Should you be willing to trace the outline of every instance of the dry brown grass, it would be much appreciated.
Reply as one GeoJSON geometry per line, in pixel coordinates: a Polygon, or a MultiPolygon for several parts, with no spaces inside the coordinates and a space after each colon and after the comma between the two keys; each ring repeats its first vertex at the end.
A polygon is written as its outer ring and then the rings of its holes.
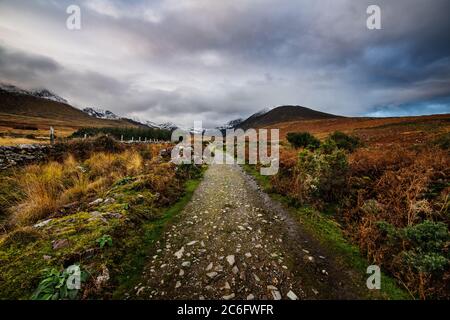
{"type": "Polygon", "coordinates": [[[106,153],[95,153],[85,161],[76,160],[74,156],[70,155],[61,163],[53,161],[42,165],[31,165],[18,172],[14,177],[23,195],[22,199],[11,211],[10,222],[15,225],[25,226],[52,215],[61,207],[74,201],[79,201],[89,196],[103,191],[115,181],[126,176],[135,175],[143,172],[144,162],[139,152],[135,150],[127,150],[118,154],[106,153]]]}
{"type": "Polygon", "coordinates": [[[12,146],[22,144],[48,144],[49,142],[50,141],[31,139],[24,138],[10,137],[0,137],[0,146],[12,146]]]}

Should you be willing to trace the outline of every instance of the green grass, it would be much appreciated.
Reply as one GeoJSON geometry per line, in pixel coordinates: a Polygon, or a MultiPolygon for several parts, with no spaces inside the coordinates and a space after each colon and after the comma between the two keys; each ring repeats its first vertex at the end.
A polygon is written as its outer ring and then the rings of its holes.
{"type": "MultiPolygon", "coordinates": [[[[334,220],[330,214],[324,214],[319,212],[312,208],[305,206],[300,207],[294,206],[288,197],[273,192],[270,182],[270,177],[260,175],[258,170],[253,166],[245,165],[243,167],[246,172],[253,176],[263,189],[273,198],[281,202],[289,207],[291,213],[296,219],[306,230],[311,235],[338,258],[338,262],[344,267],[355,270],[358,278],[356,281],[360,281],[369,277],[366,273],[367,268],[370,264],[367,261],[361,254],[358,247],[348,242],[345,238],[340,225],[334,220]]],[[[406,291],[399,287],[394,279],[388,275],[382,273],[381,284],[381,290],[377,291],[368,291],[367,296],[361,298],[370,299],[383,299],[400,300],[412,298],[406,291]]]]}
{"type": "Polygon", "coordinates": [[[123,294],[140,276],[151,247],[160,237],[165,228],[177,215],[191,198],[201,179],[201,174],[198,178],[187,181],[178,201],[169,207],[163,208],[151,202],[154,195],[150,190],[134,190],[134,179],[125,180],[121,183],[116,184],[105,194],[101,196],[113,195],[116,201],[110,204],[101,204],[87,212],[79,212],[65,216],[57,217],[40,229],[29,227],[18,229],[5,235],[0,238],[0,299],[29,299],[42,277],[44,269],[51,268],[61,270],[74,263],[79,263],[82,269],[95,278],[103,268],[107,266],[111,278],[103,289],[90,291],[87,298],[124,298],[123,294]],[[140,198],[148,201],[148,216],[134,215],[133,208],[140,208],[138,202],[140,198]],[[99,218],[93,218],[93,211],[101,213],[115,212],[121,214],[123,218],[109,218],[106,222],[99,218]],[[57,250],[52,249],[52,240],[67,239],[71,245],[57,250]],[[110,235],[113,245],[100,248],[97,240],[105,235],[110,235]]]}

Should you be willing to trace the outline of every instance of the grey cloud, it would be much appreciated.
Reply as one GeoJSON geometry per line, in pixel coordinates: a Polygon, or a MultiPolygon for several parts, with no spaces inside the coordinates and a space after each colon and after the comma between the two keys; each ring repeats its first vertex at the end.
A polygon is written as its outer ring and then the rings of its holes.
{"type": "MultiPolygon", "coordinates": [[[[450,20],[448,16],[450,4],[449,0],[381,0],[377,1],[382,10],[382,31],[369,31],[365,26],[367,6],[373,1],[365,0],[312,0],[182,1],[101,1],[42,1],[31,4],[23,1],[6,1],[2,4],[12,10],[27,6],[31,19],[63,22],[65,5],[77,2],[82,8],[83,30],[79,37],[68,34],[67,39],[83,40],[72,55],[65,55],[49,50],[44,57],[19,50],[13,58],[5,49],[0,51],[1,77],[28,85],[49,86],[78,105],[99,105],[119,113],[186,123],[201,118],[213,126],[236,117],[244,117],[268,106],[284,104],[299,104],[325,111],[348,115],[366,114],[381,106],[408,105],[450,95],[450,20]],[[73,68],[83,58],[83,69],[73,68]]],[[[50,30],[44,24],[42,30],[36,29],[39,41],[50,41],[67,30],[50,30]]]]}

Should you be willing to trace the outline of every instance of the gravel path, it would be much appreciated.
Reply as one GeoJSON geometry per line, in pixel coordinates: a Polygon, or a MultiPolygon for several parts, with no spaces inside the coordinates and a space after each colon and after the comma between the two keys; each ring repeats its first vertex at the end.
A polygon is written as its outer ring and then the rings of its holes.
{"type": "Polygon", "coordinates": [[[275,203],[265,194],[260,191],[254,182],[236,165],[210,165],[192,199],[184,209],[175,223],[167,228],[162,240],[158,242],[146,268],[141,281],[130,294],[130,298],[139,299],[305,299],[332,298],[356,298],[353,288],[346,288],[346,276],[341,274],[341,270],[333,270],[328,259],[314,240],[306,238],[279,204],[275,203]]]}

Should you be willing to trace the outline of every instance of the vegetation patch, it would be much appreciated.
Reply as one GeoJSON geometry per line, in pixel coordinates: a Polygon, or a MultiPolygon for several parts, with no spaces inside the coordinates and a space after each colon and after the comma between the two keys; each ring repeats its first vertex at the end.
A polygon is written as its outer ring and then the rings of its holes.
{"type": "Polygon", "coordinates": [[[85,160],[80,160],[72,155],[66,155],[63,163],[53,162],[25,167],[11,177],[16,187],[8,189],[15,192],[19,190],[17,197],[8,193],[4,196],[15,200],[7,202],[5,230],[0,237],[0,299],[38,299],[105,298],[112,297],[112,293],[126,282],[123,278],[123,271],[137,269],[136,259],[145,258],[149,248],[164,226],[192,193],[202,174],[202,170],[192,166],[179,169],[160,156],[160,150],[167,149],[166,145],[146,145],[144,150],[140,147],[114,152],[95,152],[85,160]],[[77,264],[86,276],[79,291],[66,291],[61,284],[69,278],[68,268],[77,264]],[[143,152],[150,157],[142,158],[143,152]]]}

